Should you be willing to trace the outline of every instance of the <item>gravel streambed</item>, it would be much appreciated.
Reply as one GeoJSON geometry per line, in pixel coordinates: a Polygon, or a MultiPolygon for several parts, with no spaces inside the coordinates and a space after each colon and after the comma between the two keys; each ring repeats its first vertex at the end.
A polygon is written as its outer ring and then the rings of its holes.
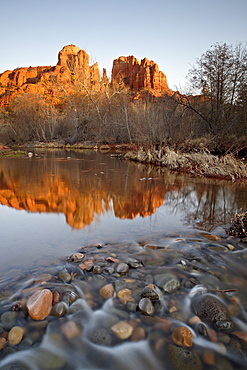
{"type": "Polygon", "coordinates": [[[162,236],[156,240],[148,240],[129,243],[94,245],[83,246],[70,256],[56,264],[39,271],[29,271],[29,274],[3,287],[0,293],[0,369],[156,369],[176,369],[247,369],[247,313],[246,278],[247,244],[237,238],[228,236],[223,228],[218,228],[211,233],[193,232],[182,235],[171,234],[162,236]]]}

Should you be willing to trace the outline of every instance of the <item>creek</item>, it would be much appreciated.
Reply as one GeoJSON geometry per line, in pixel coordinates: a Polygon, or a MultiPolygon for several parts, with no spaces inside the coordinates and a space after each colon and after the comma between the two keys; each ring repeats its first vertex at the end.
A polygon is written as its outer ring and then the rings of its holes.
{"type": "Polygon", "coordinates": [[[247,182],[233,182],[200,178],[171,172],[152,166],[124,161],[108,153],[38,150],[33,158],[0,158],[0,272],[0,369],[89,369],[136,370],[223,369],[247,369],[247,243],[226,233],[232,219],[238,209],[247,210],[247,182]],[[48,316],[40,320],[32,320],[25,306],[31,294],[43,289],[51,290],[53,297],[53,306],[48,316]],[[24,331],[20,341],[10,340],[10,332],[14,326],[24,331]],[[82,254],[80,262],[76,260],[74,253],[82,254]]]}

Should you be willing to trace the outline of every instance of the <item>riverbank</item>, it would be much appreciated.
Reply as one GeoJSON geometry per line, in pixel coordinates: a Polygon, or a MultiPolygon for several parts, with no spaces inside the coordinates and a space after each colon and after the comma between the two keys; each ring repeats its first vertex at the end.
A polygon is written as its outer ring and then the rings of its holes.
{"type": "MultiPolygon", "coordinates": [[[[73,144],[66,144],[63,142],[54,141],[52,142],[34,142],[25,145],[25,148],[30,148],[30,151],[37,149],[54,149],[77,150],[94,150],[104,152],[110,152],[117,153],[118,156],[124,159],[163,167],[173,171],[188,173],[192,175],[211,178],[216,178],[234,181],[239,180],[247,180],[247,163],[237,158],[231,153],[220,156],[213,155],[206,149],[187,152],[176,151],[168,147],[164,147],[157,150],[153,147],[145,151],[142,147],[138,148],[132,144],[119,144],[115,145],[101,144],[90,142],[85,142],[73,144]]],[[[27,152],[21,150],[13,151],[9,149],[2,150],[0,145],[0,157],[18,156],[27,155],[27,152]]]]}
{"type": "Polygon", "coordinates": [[[189,173],[193,175],[205,177],[225,179],[233,181],[238,180],[247,180],[247,165],[241,160],[235,158],[233,154],[228,154],[221,156],[212,155],[209,151],[205,150],[196,152],[184,153],[167,148],[169,147],[165,147],[159,150],[149,149],[146,151],[141,148],[136,151],[129,151],[124,156],[125,159],[131,160],[143,163],[149,163],[168,168],[169,170],[189,173]]]}

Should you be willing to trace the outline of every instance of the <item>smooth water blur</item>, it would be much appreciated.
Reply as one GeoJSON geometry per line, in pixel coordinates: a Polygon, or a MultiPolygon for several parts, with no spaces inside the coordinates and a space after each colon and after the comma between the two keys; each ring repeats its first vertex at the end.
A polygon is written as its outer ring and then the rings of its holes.
{"type": "Polygon", "coordinates": [[[247,209],[247,187],[245,183],[234,183],[190,177],[164,171],[162,172],[157,168],[129,162],[114,158],[108,154],[89,152],[82,153],[59,151],[39,152],[39,157],[0,159],[0,227],[1,239],[0,250],[1,254],[0,265],[1,272],[12,277],[26,269],[54,263],[56,259],[66,256],[83,246],[92,243],[110,243],[126,241],[144,241],[153,240],[159,236],[171,232],[177,233],[196,227],[208,230],[213,227],[229,223],[231,218],[239,208],[247,209]]]}

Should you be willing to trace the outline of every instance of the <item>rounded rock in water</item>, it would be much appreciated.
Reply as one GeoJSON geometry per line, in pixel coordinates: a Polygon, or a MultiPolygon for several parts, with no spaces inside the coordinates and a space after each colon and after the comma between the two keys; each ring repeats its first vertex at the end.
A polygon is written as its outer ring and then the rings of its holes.
{"type": "Polygon", "coordinates": [[[151,300],[148,298],[142,298],[139,302],[138,307],[139,311],[145,315],[153,315],[155,311],[155,309],[153,305],[151,300]]]}
{"type": "Polygon", "coordinates": [[[192,305],[196,314],[204,321],[210,323],[215,324],[215,327],[219,330],[225,330],[232,329],[233,325],[231,319],[228,311],[224,304],[216,297],[210,294],[204,294],[200,296],[193,299],[192,305]]]}
{"type": "Polygon", "coordinates": [[[168,358],[173,370],[202,370],[202,364],[200,359],[197,353],[192,350],[188,349],[189,348],[177,347],[176,345],[170,344],[167,349],[168,358]]]}
{"type": "Polygon", "coordinates": [[[106,346],[110,346],[112,342],[112,338],[110,334],[106,329],[102,328],[96,328],[93,332],[90,337],[91,341],[96,344],[106,346]]]}
{"type": "Polygon", "coordinates": [[[166,293],[171,293],[175,291],[180,287],[180,283],[178,279],[175,275],[168,273],[163,273],[165,274],[161,274],[155,275],[155,279],[154,280],[156,285],[160,288],[166,293]]]}

